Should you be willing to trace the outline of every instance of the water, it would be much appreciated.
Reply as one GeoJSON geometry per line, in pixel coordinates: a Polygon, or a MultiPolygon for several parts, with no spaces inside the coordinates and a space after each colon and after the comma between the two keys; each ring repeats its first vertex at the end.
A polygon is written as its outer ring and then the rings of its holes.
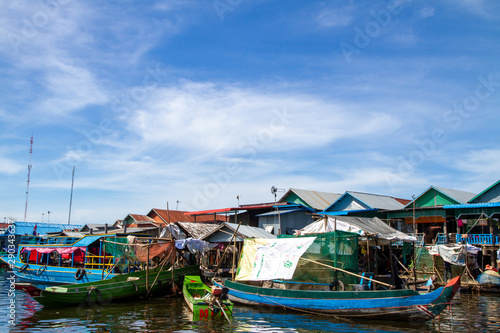
{"type": "Polygon", "coordinates": [[[265,332],[271,333],[284,332],[490,332],[500,332],[500,295],[459,294],[455,298],[451,313],[447,310],[443,311],[439,319],[421,324],[384,321],[345,321],[326,316],[287,312],[235,305],[232,325],[223,319],[198,321],[194,320],[182,298],[162,298],[145,301],[126,302],[119,304],[109,304],[103,307],[85,308],[45,309],[24,292],[15,290],[15,326],[8,326],[9,305],[12,298],[9,295],[9,279],[12,273],[0,268],[0,332],[145,332],[265,332]]]}

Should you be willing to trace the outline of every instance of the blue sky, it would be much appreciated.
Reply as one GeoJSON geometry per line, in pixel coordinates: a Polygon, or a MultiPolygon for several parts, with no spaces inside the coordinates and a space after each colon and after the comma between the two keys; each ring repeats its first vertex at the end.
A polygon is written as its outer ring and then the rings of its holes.
{"type": "Polygon", "coordinates": [[[24,220],[30,136],[34,137],[27,220],[66,223],[68,218],[72,166],[76,167],[71,222],[76,223],[111,223],[131,213],[145,214],[152,208],[198,210],[235,206],[239,194],[241,203],[272,202],[271,186],[341,193],[350,190],[410,198],[433,185],[478,193],[499,179],[500,152],[498,126],[500,122],[500,5],[495,1],[466,0],[446,1],[278,1],[267,0],[165,1],[82,1],[70,0],[0,1],[0,216],[24,220]]]}

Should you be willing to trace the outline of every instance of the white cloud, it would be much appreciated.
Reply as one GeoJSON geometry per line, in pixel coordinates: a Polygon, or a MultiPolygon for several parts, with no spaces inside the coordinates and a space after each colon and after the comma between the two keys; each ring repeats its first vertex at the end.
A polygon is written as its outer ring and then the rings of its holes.
{"type": "Polygon", "coordinates": [[[171,145],[208,153],[237,154],[245,144],[261,151],[269,151],[317,148],[339,139],[371,135],[375,135],[388,128],[398,128],[399,122],[387,113],[367,111],[344,106],[334,101],[327,101],[321,98],[292,92],[285,94],[271,91],[267,88],[255,89],[248,89],[232,86],[219,86],[208,83],[183,82],[180,86],[159,89],[152,92],[144,105],[129,116],[127,128],[141,137],[141,145],[151,145],[158,144],[171,145]]]}
{"type": "Polygon", "coordinates": [[[316,20],[320,27],[326,28],[339,27],[343,27],[347,26],[352,23],[353,19],[352,13],[352,7],[346,7],[342,8],[328,8],[323,10],[317,15],[316,20]]]}
{"type": "Polygon", "coordinates": [[[433,8],[425,7],[418,12],[421,17],[421,18],[425,19],[434,16],[435,12],[435,8],[433,8]]]}

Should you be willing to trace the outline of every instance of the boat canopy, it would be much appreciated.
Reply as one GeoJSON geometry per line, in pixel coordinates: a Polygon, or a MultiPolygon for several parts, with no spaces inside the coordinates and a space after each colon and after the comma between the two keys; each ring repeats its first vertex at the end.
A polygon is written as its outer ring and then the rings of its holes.
{"type": "Polygon", "coordinates": [[[416,238],[395,229],[388,225],[378,218],[351,217],[349,216],[339,216],[333,217],[329,216],[326,218],[321,218],[296,232],[300,235],[316,234],[334,231],[335,230],[351,232],[359,234],[360,236],[373,235],[377,240],[378,244],[383,245],[398,241],[411,242],[416,242],[416,238]]]}
{"type": "Polygon", "coordinates": [[[27,252],[30,251],[36,251],[41,254],[50,253],[54,252],[55,251],[59,253],[60,254],[71,254],[79,250],[83,252],[86,250],[86,247],[24,247],[21,253],[27,252]]]}
{"type": "Polygon", "coordinates": [[[94,236],[85,236],[73,244],[73,246],[80,247],[86,247],[90,245],[101,238],[103,238],[103,236],[102,235],[98,236],[92,235],[94,236]]]}

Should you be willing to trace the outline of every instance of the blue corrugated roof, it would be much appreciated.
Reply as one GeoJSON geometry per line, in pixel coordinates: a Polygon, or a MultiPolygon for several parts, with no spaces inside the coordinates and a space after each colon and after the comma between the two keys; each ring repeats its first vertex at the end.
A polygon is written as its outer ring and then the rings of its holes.
{"type": "Polygon", "coordinates": [[[316,213],[322,215],[335,216],[347,216],[351,213],[368,212],[375,212],[379,210],[377,209],[367,209],[365,210],[358,210],[340,211],[329,212],[325,211],[320,212],[316,213]]]}
{"type": "Polygon", "coordinates": [[[273,216],[280,214],[278,215],[284,215],[290,213],[301,211],[309,211],[311,210],[301,209],[292,209],[290,210],[285,210],[273,211],[255,215],[256,217],[273,216]]]}
{"type": "Polygon", "coordinates": [[[91,244],[104,236],[101,235],[97,236],[93,235],[95,236],[86,236],[81,239],[72,245],[72,246],[79,247],[85,247],[91,244]]]}
{"type": "Polygon", "coordinates": [[[15,235],[33,235],[34,229],[36,225],[36,235],[46,235],[52,233],[56,233],[60,232],[64,229],[80,229],[84,226],[80,225],[56,224],[43,223],[35,222],[23,222],[15,221],[15,235]]]}
{"type": "Polygon", "coordinates": [[[477,208],[485,208],[496,207],[500,207],[500,202],[495,202],[493,203],[487,203],[467,204],[449,205],[445,205],[444,204],[443,209],[458,209],[477,208]]]}

